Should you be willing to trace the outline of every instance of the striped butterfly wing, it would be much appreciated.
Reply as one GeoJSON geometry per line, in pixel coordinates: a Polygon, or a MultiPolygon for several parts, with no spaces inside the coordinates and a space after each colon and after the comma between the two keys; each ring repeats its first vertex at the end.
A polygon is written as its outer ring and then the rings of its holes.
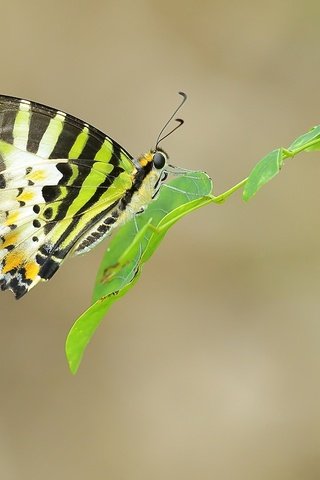
{"type": "Polygon", "coordinates": [[[114,141],[95,128],[68,114],[36,103],[11,97],[0,96],[0,285],[3,290],[10,289],[18,299],[40,281],[50,279],[67,255],[87,251],[106,235],[117,220],[111,213],[126,191],[131,187],[136,169],[131,156],[114,141]]]}

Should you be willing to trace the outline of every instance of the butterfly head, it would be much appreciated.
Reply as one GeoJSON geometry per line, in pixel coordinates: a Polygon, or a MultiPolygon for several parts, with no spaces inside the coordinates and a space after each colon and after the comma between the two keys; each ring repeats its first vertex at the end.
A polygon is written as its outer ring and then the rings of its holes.
{"type": "Polygon", "coordinates": [[[162,170],[166,165],[168,160],[168,156],[164,151],[157,149],[153,154],[153,168],[157,169],[158,170],[162,170]]]}
{"type": "Polygon", "coordinates": [[[149,192],[147,196],[150,196],[150,199],[156,197],[160,189],[162,182],[167,178],[168,174],[167,170],[169,157],[161,148],[157,148],[152,150],[151,150],[146,153],[138,158],[137,162],[138,166],[137,178],[143,179],[143,187],[142,187],[145,192],[149,192]]]}
{"type": "Polygon", "coordinates": [[[163,150],[158,147],[158,148],[149,151],[140,157],[138,158],[138,162],[139,166],[146,169],[150,171],[158,172],[158,173],[165,169],[168,164],[169,155],[163,150]]]}

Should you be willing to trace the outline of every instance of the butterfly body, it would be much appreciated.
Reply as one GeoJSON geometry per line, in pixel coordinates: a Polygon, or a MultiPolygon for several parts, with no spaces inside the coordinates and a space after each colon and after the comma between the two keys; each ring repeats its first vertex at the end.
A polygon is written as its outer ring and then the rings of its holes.
{"type": "Polygon", "coordinates": [[[66,257],[87,252],[119,226],[145,209],[157,194],[162,182],[166,177],[167,155],[158,148],[135,159],[115,141],[90,125],[61,111],[32,102],[12,97],[0,96],[0,285],[3,290],[11,289],[18,299],[41,280],[48,280],[57,270],[66,257]]]}

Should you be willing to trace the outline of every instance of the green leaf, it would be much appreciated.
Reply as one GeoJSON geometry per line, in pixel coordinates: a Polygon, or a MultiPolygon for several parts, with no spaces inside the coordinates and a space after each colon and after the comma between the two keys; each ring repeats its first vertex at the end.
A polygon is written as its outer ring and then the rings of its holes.
{"type": "Polygon", "coordinates": [[[300,151],[303,150],[309,151],[314,150],[319,150],[320,148],[320,125],[313,127],[311,130],[304,134],[298,137],[287,149],[293,151],[298,150],[300,151]]]}
{"type": "Polygon", "coordinates": [[[243,199],[247,201],[265,184],[268,182],[279,173],[284,162],[289,157],[293,157],[301,152],[306,151],[320,150],[320,125],[319,125],[312,128],[311,130],[295,139],[287,149],[281,148],[275,149],[260,160],[251,172],[247,180],[243,193],[243,199]]]}
{"type": "Polygon", "coordinates": [[[71,372],[76,373],[86,347],[103,318],[113,303],[127,293],[133,286],[139,278],[142,266],[152,255],[170,227],[177,221],[188,213],[214,200],[210,194],[212,187],[211,179],[203,172],[190,172],[185,175],[174,179],[167,185],[162,187],[159,197],[149,205],[146,211],[123,226],[110,243],[105,254],[99,269],[93,295],[93,303],[77,320],[69,332],[66,343],[66,354],[71,372]]]}
{"type": "Polygon", "coordinates": [[[251,172],[248,178],[244,188],[243,195],[243,199],[247,201],[265,184],[278,174],[282,166],[284,158],[282,148],[274,150],[261,159],[256,165],[251,172]]]}

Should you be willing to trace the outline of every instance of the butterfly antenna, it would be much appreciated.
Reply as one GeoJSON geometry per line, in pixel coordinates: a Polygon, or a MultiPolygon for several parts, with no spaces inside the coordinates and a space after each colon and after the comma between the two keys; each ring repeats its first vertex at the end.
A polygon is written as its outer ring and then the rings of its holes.
{"type": "Polygon", "coordinates": [[[185,120],[179,119],[175,119],[175,121],[179,123],[168,133],[162,137],[161,136],[166,128],[173,119],[174,117],[181,108],[187,99],[187,95],[183,92],[178,92],[182,97],[182,99],[180,103],[169,119],[165,124],[161,130],[158,136],[156,143],[155,150],[157,150],[159,143],[170,135],[175,131],[181,126],[183,125],[184,121],[185,120]]]}

